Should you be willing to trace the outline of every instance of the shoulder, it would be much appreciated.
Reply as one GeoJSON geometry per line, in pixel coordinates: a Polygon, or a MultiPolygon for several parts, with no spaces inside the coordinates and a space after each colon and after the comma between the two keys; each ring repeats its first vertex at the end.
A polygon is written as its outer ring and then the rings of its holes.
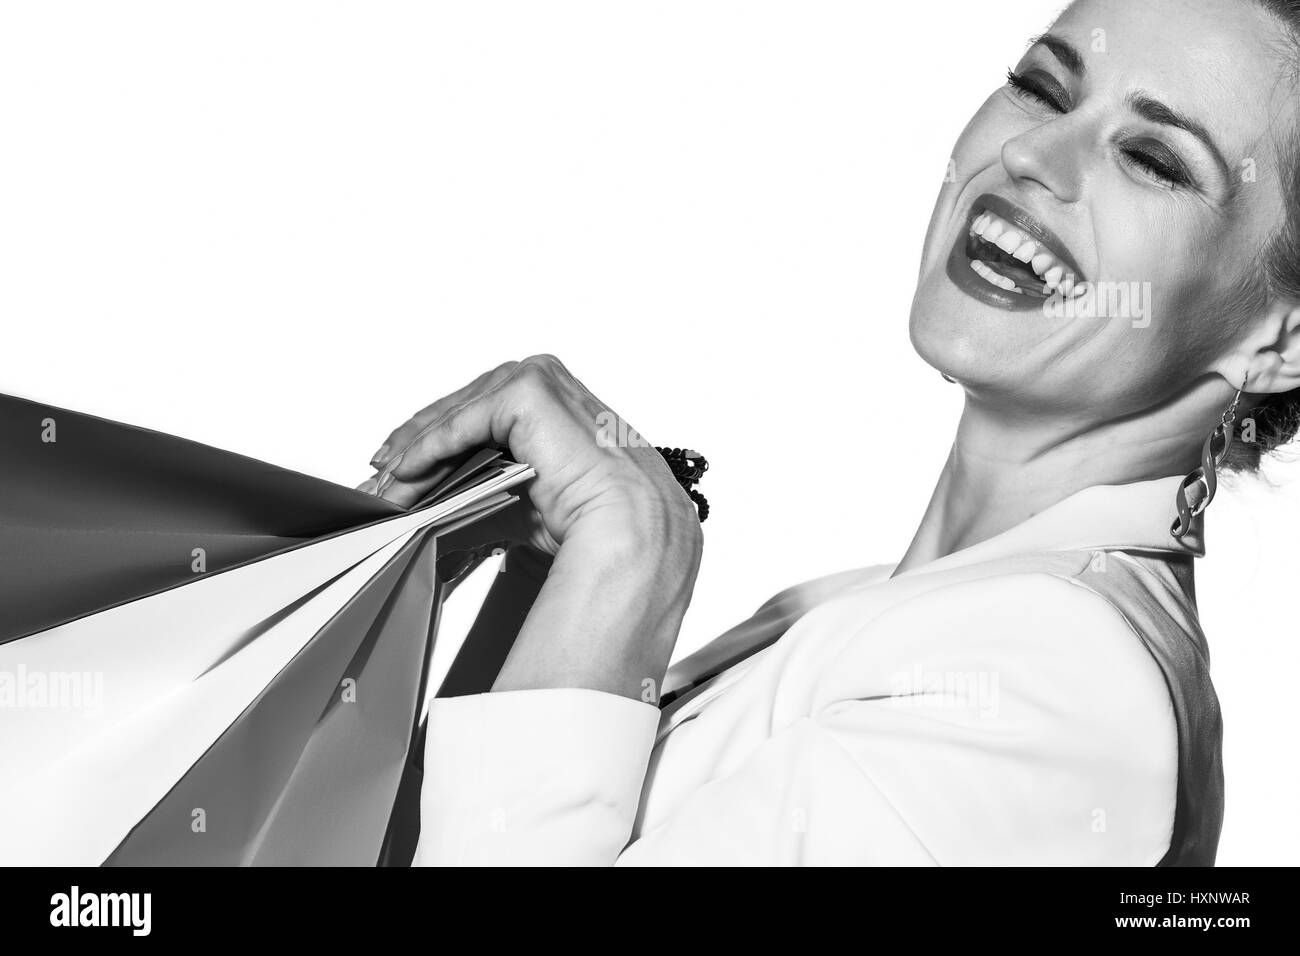
{"type": "Polygon", "coordinates": [[[1115,603],[1081,581],[1077,575],[1043,570],[1012,570],[950,581],[918,592],[890,605],[872,621],[874,628],[886,630],[902,626],[914,632],[960,633],[992,645],[1009,642],[1067,651],[1072,649],[1093,654],[1105,649],[1121,654],[1143,649],[1128,619],[1115,603]]]}
{"type": "Polygon", "coordinates": [[[875,617],[863,638],[904,638],[915,652],[979,659],[1022,677],[1029,668],[1039,680],[1055,676],[1063,682],[1062,691],[1072,697],[1122,685],[1164,705],[1167,694],[1163,677],[1130,620],[1114,603],[1073,576],[1040,570],[1021,570],[956,581],[925,591],[897,603],[875,617]]]}
{"type": "Polygon", "coordinates": [[[1073,579],[1039,571],[1002,574],[940,586],[892,605],[857,632],[821,675],[819,716],[856,755],[879,775],[881,753],[897,741],[897,753],[890,753],[890,788],[910,795],[909,775],[930,773],[932,786],[958,788],[970,806],[979,808],[986,832],[978,839],[961,826],[950,832],[936,821],[932,835],[937,857],[951,861],[1153,863],[1167,848],[1177,776],[1177,732],[1170,695],[1162,673],[1124,615],[1108,600],[1073,579]]]}
{"type": "Polygon", "coordinates": [[[968,720],[978,732],[1015,728],[1027,745],[1041,744],[1045,751],[1085,751],[1123,762],[1160,760],[1177,749],[1170,694],[1164,675],[1129,619],[1111,602],[1076,579],[1042,571],[1018,571],[953,582],[912,595],[874,614],[847,639],[822,671],[822,702],[913,695],[919,690],[944,705],[948,717],[958,724],[968,720]],[[979,685],[993,696],[993,706],[966,699],[948,700],[952,689],[979,685]],[[891,684],[882,684],[881,671],[891,675],[891,684]]]}

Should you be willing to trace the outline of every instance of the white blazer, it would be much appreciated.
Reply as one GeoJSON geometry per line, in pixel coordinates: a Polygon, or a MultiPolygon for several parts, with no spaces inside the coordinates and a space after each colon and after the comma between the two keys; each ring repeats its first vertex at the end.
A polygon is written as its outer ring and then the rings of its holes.
{"type": "Polygon", "coordinates": [[[1193,598],[1174,570],[1204,553],[1200,520],[1181,542],[1169,534],[1178,477],[1127,485],[1089,487],[996,537],[893,577],[885,565],[836,575],[781,592],[745,622],[670,670],[663,707],[595,691],[561,688],[434,699],[429,709],[417,864],[1090,864],[1212,863],[1222,812],[1221,729],[1193,598]]]}

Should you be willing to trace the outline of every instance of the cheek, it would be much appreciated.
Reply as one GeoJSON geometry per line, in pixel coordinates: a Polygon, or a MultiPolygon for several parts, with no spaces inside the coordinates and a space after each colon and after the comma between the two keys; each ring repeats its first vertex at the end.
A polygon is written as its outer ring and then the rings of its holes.
{"type": "Polygon", "coordinates": [[[1221,356],[1232,323],[1223,315],[1227,284],[1202,241],[1177,239],[1188,235],[1186,223],[1161,222],[1159,229],[1130,206],[1126,216],[1099,217],[1107,226],[1098,226],[1099,271],[1094,296],[1112,303],[1099,318],[1081,318],[1054,344],[1062,368],[1075,368],[1078,382],[1107,409],[1146,408],[1177,393],[1221,356]],[[1120,291],[1128,297],[1118,309],[1120,291]]]}
{"type": "Polygon", "coordinates": [[[1205,364],[1211,352],[1224,344],[1234,323],[1226,313],[1239,266],[1235,258],[1222,256],[1221,251],[1234,245],[1212,231],[1203,216],[1177,207],[1179,200],[1164,196],[1143,197],[1132,189],[1114,191],[1112,203],[1094,205],[1095,241],[1099,282],[1125,285],[1139,295],[1149,313],[1149,323],[1132,330],[1142,351],[1155,350],[1177,361],[1205,364]]]}
{"type": "Polygon", "coordinates": [[[945,267],[952,239],[953,216],[986,187],[1001,181],[1000,162],[1002,143],[1015,132],[1009,130],[1001,94],[995,91],[985,102],[968,123],[953,147],[947,174],[933,207],[922,252],[920,271],[923,283],[939,274],[945,267]],[[976,179],[981,183],[978,187],[972,184],[976,179]]]}
{"type": "Polygon", "coordinates": [[[1149,195],[1133,184],[1120,180],[1092,190],[1090,217],[1094,228],[1093,243],[1097,260],[1098,278],[1105,280],[1147,282],[1160,285],[1162,293],[1176,290],[1188,279],[1203,273],[1212,263],[1210,252],[1217,243],[1207,232],[1207,222],[1174,207],[1180,201],[1157,195],[1149,195]]]}

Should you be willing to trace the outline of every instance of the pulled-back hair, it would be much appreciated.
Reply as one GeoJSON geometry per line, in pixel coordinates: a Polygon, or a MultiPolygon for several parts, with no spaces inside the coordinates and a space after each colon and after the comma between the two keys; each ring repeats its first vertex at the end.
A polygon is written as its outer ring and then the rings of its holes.
{"type": "MultiPolygon", "coordinates": [[[[1250,284],[1256,309],[1262,309],[1270,297],[1286,299],[1300,306],[1300,136],[1293,132],[1280,150],[1281,186],[1285,214],[1283,224],[1266,246],[1255,281],[1250,284]]],[[[1234,442],[1224,465],[1235,471],[1250,472],[1258,470],[1264,456],[1291,442],[1300,430],[1300,388],[1286,392],[1263,396],[1245,416],[1254,420],[1256,431],[1255,442],[1234,442]]],[[[1300,0],[1254,0],[1284,26],[1290,48],[1287,52],[1293,62],[1292,81],[1300,76],[1300,0]]]]}

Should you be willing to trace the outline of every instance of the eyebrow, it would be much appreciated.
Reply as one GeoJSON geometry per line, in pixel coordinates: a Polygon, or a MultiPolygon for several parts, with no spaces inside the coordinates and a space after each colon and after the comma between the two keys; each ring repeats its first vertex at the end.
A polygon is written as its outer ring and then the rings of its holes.
{"type": "Polygon", "coordinates": [[[1179,129],[1189,134],[1201,142],[1209,152],[1219,168],[1226,181],[1232,182],[1231,169],[1208,129],[1201,123],[1177,111],[1144,91],[1134,91],[1126,96],[1126,103],[1136,114],[1153,123],[1179,129]]]}
{"type": "Polygon", "coordinates": [[[1068,41],[1062,37],[1052,34],[1045,34],[1031,38],[1029,46],[1041,45],[1048,49],[1063,66],[1073,75],[1077,78],[1083,78],[1087,71],[1083,58],[1076,48],[1068,41]]]}

